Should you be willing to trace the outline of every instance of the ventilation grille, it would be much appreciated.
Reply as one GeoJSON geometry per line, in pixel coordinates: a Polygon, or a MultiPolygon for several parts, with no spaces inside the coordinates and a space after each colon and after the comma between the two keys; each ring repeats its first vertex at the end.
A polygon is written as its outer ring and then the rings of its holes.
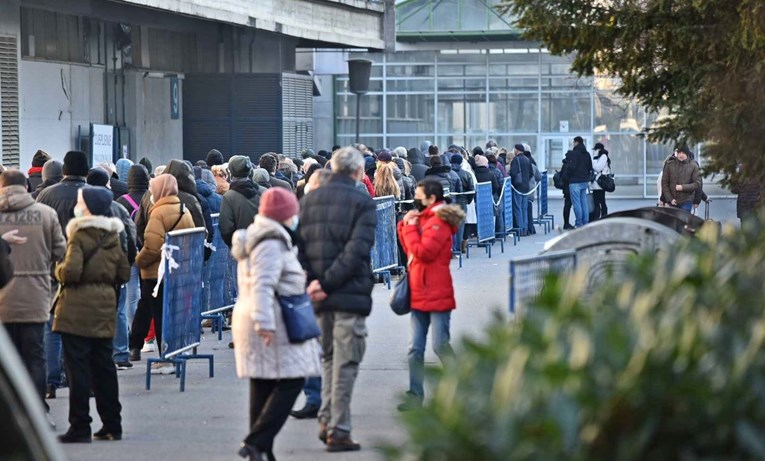
{"type": "Polygon", "coordinates": [[[311,77],[292,74],[283,74],[282,79],[283,132],[282,137],[282,151],[286,156],[298,157],[302,149],[313,148],[313,81],[311,77]]]}
{"type": "Polygon", "coordinates": [[[8,37],[0,36],[0,120],[2,124],[2,163],[7,167],[19,167],[20,160],[19,155],[20,148],[19,143],[19,113],[18,90],[18,61],[17,42],[15,37],[8,37]]]}

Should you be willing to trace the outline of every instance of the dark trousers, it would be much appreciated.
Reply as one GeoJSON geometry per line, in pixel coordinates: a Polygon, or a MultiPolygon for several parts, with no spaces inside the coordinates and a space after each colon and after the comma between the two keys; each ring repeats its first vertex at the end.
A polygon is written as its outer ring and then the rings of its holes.
{"type": "Polygon", "coordinates": [[[117,371],[112,358],[113,346],[113,338],[91,338],[62,333],[63,350],[70,390],[69,397],[69,415],[70,431],[77,435],[91,435],[89,408],[90,390],[92,389],[95,397],[97,410],[106,431],[115,434],[122,434],[121,419],[121,405],[119,401],[118,390],[117,371]]]}
{"type": "Polygon", "coordinates": [[[563,191],[564,200],[563,217],[564,221],[564,225],[570,225],[570,216],[572,205],[570,194],[568,190],[568,185],[566,184],[563,191]]]}
{"type": "Polygon", "coordinates": [[[594,190],[592,191],[595,207],[592,211],[590,217],[590,221],[601,219],[607,216],[608,212],[606,201],[606,192],[603,190],[594,190]]]}
{"type": "Polygon", "coordinates": [[[294,404],[304,385],[304,378],[278,380],[256,379],[250,379],[250,432],[244,442],[257,448],[261,451],[268,453],[272,452],[274,439],[285,423],[294,404]]]}
{"type": "Polygon", "coordinates": [[[527,208],[528,222],[528,234],[536,234],[536,232],[534,222],[534,216],[533,212],[534,202],[530,200],[529,199],[527,208]]]}
{"type": "Polygon", "coordinates": [[[145,280],[141,279],[140,284],[141,295],[131,329],[130,340],[130,349],[141,349],[149,330],[152,318],[154,319],[156,342],[161,352],[163,289],[163,284],[160,286],[157,298],[153,298],[153,291],[157,281],[156,279],[149,279],[145,280]]]}
{"type": "Polygon", "coordinates": [[[8,323],[4,324],[6,330],[19,355],[27,370],[32,382],[47,411],[49,407],[45,401],[46,383],[46,361],[44,344],[45,322],[40,323],[8,323]]]}

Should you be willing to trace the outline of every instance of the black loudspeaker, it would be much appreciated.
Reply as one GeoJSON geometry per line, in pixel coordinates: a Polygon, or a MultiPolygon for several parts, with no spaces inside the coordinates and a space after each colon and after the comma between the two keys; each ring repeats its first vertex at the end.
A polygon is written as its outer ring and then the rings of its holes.
{"type": "Polygon", "coordinates": [[[369,89],[369,82],[370,78],[372,61],[365,59],[351,59],[346,62],[348,62],[350,91],[355,94],[358,95],[366,94],[369,89]]]}

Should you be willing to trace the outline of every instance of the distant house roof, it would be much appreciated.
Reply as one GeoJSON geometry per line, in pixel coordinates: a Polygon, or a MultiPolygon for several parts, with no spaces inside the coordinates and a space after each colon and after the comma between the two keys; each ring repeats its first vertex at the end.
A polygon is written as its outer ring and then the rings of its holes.
{"type": "Polygon", "coordinates": [[[500,15],[494,7],[499,4],[501,0],[403,0],[396,4],[396,36],[398,41],[405,42],[436,41],[496,41],[519,40],[521,31],[514,25],[512,17],[500,15]]]}

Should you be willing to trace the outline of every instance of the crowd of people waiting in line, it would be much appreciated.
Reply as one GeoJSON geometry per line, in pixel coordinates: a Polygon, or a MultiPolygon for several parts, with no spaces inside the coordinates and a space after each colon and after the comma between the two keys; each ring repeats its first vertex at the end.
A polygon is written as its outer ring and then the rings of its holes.
{"type": "MultiPolygon", "coordinates": [[[[61,386],[69,387],[69,427],[58,439],[63,443],[89,443],[93,440],[122,440],[123,430],[117,370],[129,368],[141,358],[152,323],[158,349],[162,348],[163,285],[158,276],[163,243],[169,231],[205,228],[207,243],[213,240],[212,214],[219,213],[219,232],[238,262],[238,297],[231,326],[238,376],[250,379],[250,430],[238,454],[257,460],[273,460],[273,440],[290,414],[298,418],[319,417],[319,438],[330,452],[359,450],[361,446],[351,438],[350,402],[354,383],[365,351],[366,317],[371,313],[373,280],[369,255],[375,239],[376,207],[372,197],[381,193],[411,200],[411,207],[399,223],[399,237],[412,273],[439,274],[440,290],[433,290],[423,281],[412,281],[412,344],[410,352],[410,401],[400,409],[420,403],[423,397],[422,372],[426,335],[432,322],[435,348],[441,357],[449,356],[449,314],[456,307],[449,269],[454,237],[465,218],[462,203],[446,204],[449,190],[462,190],[463,179],[472,188],[473,176],[456,174],[476,159],[453,150],[445,160],[432,145],[428,168],[420,151],[409,161],[386,150],[373,154],[363,146],[336,148],[333,153],[304,151],[301,160],[263,153],[255,167],[248,156],[234,155],[226,161],[217,149],[196,165],[177,159],[155,169],[146,157],[136,164],[126,159],[90,167],[87,154],[70,150],[61,162],[38,150],[28,176],[13,168],[1,171],[0,182],[0,319],[12,340],[45,407],[61,386]],[[288,340],[278,301],[279,295],[309,294],[322,332],[320,339],[294,344],[288,340]],[[89,399],[94,396],[103,427],[92,433],[89,399]],[[309,396],[304,409],[292,411],[301,389],[309,396]]],[[[151,373],[174,373],[172,364],[154,363],[151,373]]],[[[475,169],[489,169],[480,154],[475,169]]],[[[212,251],[205,245],[205,261],[212,251]]]]}
{"type": "MultiPolygon", "coordinates": [[[[225,161],[222,153],[214,149],[198,164],[176,159],[156,168],[144,157],[137,165],[126,159],[91,167],[85,153],[70,150],[61,163],[39,150],[27,175],[16,169],[2,170],[0,182],[0,319],[22,358],[44,406],[60,386],[69,386],[69,429],[58,438],[65,443],[121,439],[123,434],[117,372],[140,360],[152,328],[158,349],[162,347],[162,285],[158,276],[165,234],[180,229],[205,228],[207,243],[213,239],[212,214],[219,213],[219,231],[238,263],[238,299],[232,315],[232,336],[238,376],[250,379],[250,430],[238,454],[257,460],[274,460],[273,441],[290,414],[297,418],[319,418],[319,438],[330,452],[360,450],[360,445],[351,438],[350,400],[365,349],[366,319],[372,308],[373,275],[369,264],[376,226],[375,196],[393,196],[405,206],[398,222],[399,248],[411,274],[411,338],[409,350],[409,399],[398,408],[404,412],[423,403],[423,363],[427,333],[432,325],[434,350],[442,361],[454,356],[450,346],[450,315],[456,307],[449,263],[475,229],[474,190],[477,183],[490,182],[495,201],[500,197],[505,178],[511,178],[516,226],[523,235],[534,232],[531,203],[540,174],[528,145],[516,144],[510,152],[490,141],[485,149],[450,146],[445,152],[425,141],[419,148],[372,151],[362,144],[315,153],[307,149],[295,160],[272,152],[260,156],[256,167],[249,156],[235,155],[225,161]],[[297,344],[289,342],[279,305],[279,296],[307,293],[314,302],[321,338],[297,344]],[[92,434],[88,399],[93,395],[104,427],[92,434]],[[306,404],[301,410],[292,409],[301,390],[306,394],[306,404]]],[[[611,160],[602,143],[595,146],[595,157],[589,155],[581,138],[575,138],[574,147],[566,156],[562,173],[567,208],[575,210],[577,228],[588,223],[589,213],[583,194],[592,187],[593,175],[610,174],[611,160]]],[[[666,204],[690,211],[701,187],[692,153],[681,146],[666,163],[661,183],[661,198],[666,204]]],[[[175,373],[172,364],[154,363],[151,373],[175,373]]],[[[598,219],[608,214],[603,193],[595,211],[598,219]]],[[[206,244],[205,261],[212,253],[206,244]]]]}

